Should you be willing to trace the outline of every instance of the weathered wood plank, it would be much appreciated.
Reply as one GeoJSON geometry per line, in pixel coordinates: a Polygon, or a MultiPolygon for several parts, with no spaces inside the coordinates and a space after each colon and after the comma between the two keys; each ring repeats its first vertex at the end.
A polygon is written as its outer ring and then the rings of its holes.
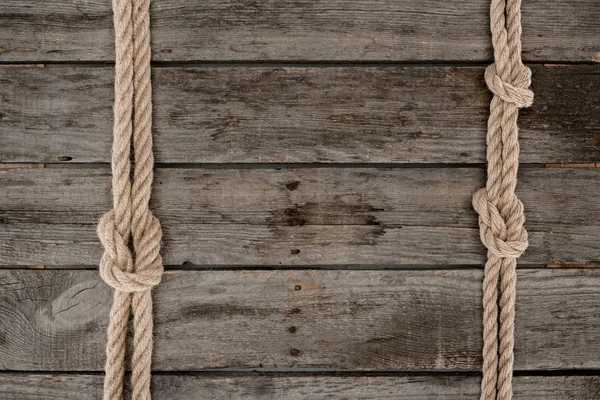
{"type": "MultiPolygon", "coordinates": [[[[372,168],[200,169],[160,169],[156,171],[152,208],[162,222],[164,233],[163,255],[165,263],[172,265],[188,262],[205,265],[428,264],[459,265],[484,263],[485,250],[480,243],[476,215],[471,206],[471,194],[485,183],[484,169],[469,168],[376,169],[372,168]]],[[[111,207],[110,169],[14,169],[0,174],[0,265],[97,265],[101,255],[101,246],[95,232],[98,218],[111,207]]],[[[526,207],[530,245],[520,264],[575,264],[598,263],[600,186],[591,184],[600,178],[600,169],[559,169],[527,168],[521,170],[518,192],[526,207]]]]}
{"type": "MultiPolygon", "coordinates": [[[[210,400],[253,399],[284,400],[303,400],[307,399],[324,400],[379,400],[414,399],[428,400],[440,398],[448,400],[475,400],[479,398],[479,378],[462,376],[405,376],[393,377],[371,376],[270,376],[260,375],[225,377],[212,377],[181,375],[154,375],[152,379],[152,398],[157,399],[197,400],[201,396],[210,400]]],[[[34,400],[65,399],[94,400],[102,397],[102,377],[98,375],[65,375],[55,374],[33,375],[8,373],[0,375],[0,396],[6,400],[34,400]]],[[[600,389],[600,378],[593,376],[558,376],[554,377],[518,376],[514,379],[514,396],[519,399],[536,400],[596,400],[600,389]]]]}
{"type": "MultiPolygon", "coordinates": [[[[350,162],[437,163],[485,163],[485,138],[490,96],[483,80],[483,67],[404,67],[246,68],[154,68],[154,131],[156,161],[174,163],[350,162]]],[[[109,68],[88,68],[63,66],[56,68],[0,68],[0,162],[110,162],[113,89],[113,70],[109,68]]],[[[600,124],[597,117],[600,112],[600,104],[590,93],[600,93],[600,66],[574,66],[544,67],[533,67],[536,100],[532,109],[523,110],[519,121],[522,153],[521,161],[527,163],[588,163],[600,160],[600,124]]]]}
{"type": "MultiPolygon", "coordinates": [[[[316,367],[356,370],[417,369],[454,370],[479,370],[481,362],[481,291],[482,269],[454,270],[337,271],[333,270],[168,271],[161,284],[153,292],[155,299],[155,345],[153,367],[157,370],[193,370],[223,368],[299,368],[316,367]]],[[[0,369],[55,371],[99,371],[103,368],[105,335],[112,290],[101,282],[97,272],[88,270],[0,270],[0,369]]],[[[515,366],[517,370],[600,368],[600,300],[600,270],[545,270],[527,269],[518,271],[518,297],[516,319],[515,366]]]]}
{"type": "MultiPolygon", "coordinates": [[[[211,0],[199,2],[180,0],[160,0],[151,3],[153,56],[155,60],[452,60],[471,61],[491,59],[488,1],[480,0],[447,1],[325,0],[274,1],[270,0],[211,0]]],[[[0,9],[0,61],[67,61],[92,60],[107,61],[113,58],[113,35],[110,2],[60,0],[49,2],[26,0],[5,0],[0,9]]],[[[557,0],[553,1],[529,1],[523,3],[523,51],[525,60],[589,61],[599,53],[597,23],[600,16],[600,4],[594,0],[557,0]]]]}

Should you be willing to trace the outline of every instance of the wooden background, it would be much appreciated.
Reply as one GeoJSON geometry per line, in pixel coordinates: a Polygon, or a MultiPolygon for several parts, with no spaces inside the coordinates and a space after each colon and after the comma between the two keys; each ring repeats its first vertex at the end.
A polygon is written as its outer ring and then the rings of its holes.
{"type": "MultiPolygon", "coordinates": [[[[155,340],[153,390],[155,399],[478,399],[481,362],[481,281],[485,250],[479,241],[476,215],[470,205],[471,194],[485,183],[485,132],[490,98],[482,73],[491,60],[487,0],[204,0],[153,0],[152,28],[156,173],[152,206],[164,226],[165,277],[155,291],[155,340]]],[[[94,230],[99,217],[110,208],[110,149],[112,137],[113,49],[112,15],[109,0],[4,0],[0,6],[0,305],[0,399],[96,399],[101,397],[105,334],[112,292],[100,279],[96,267],[102,250],[94,230]]],[[[523,3],[523,57],[533,72],[534,105],[520,114],[522,161],[518,193],[526,208],[531,245],[519,263],[515,355],[515,395],[517,399],[598,399],[600,395],[600,136],[600,0],[530,0],[523,3]]]]}

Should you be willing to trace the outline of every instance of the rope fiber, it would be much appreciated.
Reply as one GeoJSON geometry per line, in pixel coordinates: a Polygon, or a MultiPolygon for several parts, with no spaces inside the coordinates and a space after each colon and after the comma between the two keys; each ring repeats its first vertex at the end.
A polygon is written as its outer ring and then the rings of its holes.
{"type": "Polygon", "coordinates": [[[151,400],[150,387],[153,324],[151,288],[160,282],[163,270],[160,248],[162,234],[160,224],[149,209],[149,203],[153,178],[153,163],[151,121],[152,114],[150,68],[151,59],[149,17],[149,0],[113,0],[115,36],[115,88],[112,163],[112,182],[113,208],[101,218],[98,227],[98,235],[104,247],[104,253],[100,262],[100,275],[105,282],[115,289],[107,335],[104,393],[104,400],[123,400],[126,342],[129,318],[133,315],[133,345],[131,383],[131,397],[135,400],[151,400]],[[133,175],[131,178],[131,165],[134,161],[133,175]]]}
{"type": "Polygon", "coordinates": [[[514,357],[514,331],[516,288],[516,259],[521,256],[528,246],[528,237],[524,225],[525,221],[523,204],[515,195],[517,179],[519,149],[517,121],[519,108],[532,106],[533,93],[529,88],[531,81],[531,71],[523,65],[521,57],[521,0],[492,0],[490,8],[490,23],[495,62],[485,70],[485,80],[490,90],[494,95],[491,102],[487,136],[487,185],[473,194],[473,206],[479,216],[480,238],[488,251],[483,283],[483,377],[481,385],[481,400],[512,400],[512,381],[514,357]],[[500,285],[500,300],[498,304],[498,291],[500,285]]]}

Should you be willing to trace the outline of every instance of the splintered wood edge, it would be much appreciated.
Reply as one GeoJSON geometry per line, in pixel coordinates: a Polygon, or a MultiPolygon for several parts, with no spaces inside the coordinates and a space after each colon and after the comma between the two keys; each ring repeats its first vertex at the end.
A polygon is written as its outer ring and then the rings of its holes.
{"type": "Polygon", "coordinates": [[[8,170],[19,169],[45,168],[45,164],[41,163],[0,163],[0,172],[4,172],[8,170]]]}
{"type": "MultiPolygon", "coordinates": [[[[27,64],[0,64],[0,68],[45,68],[46,64],[34,63],[31,63],[27,64]]],[[[3,53],[1,52],[0,52],[1,55],[3,53]]]]}
{"type": "Polygon", "coordinates": [[[600,163],[546,163],[545,166],[547,168],[600,168],[600,163]]]}

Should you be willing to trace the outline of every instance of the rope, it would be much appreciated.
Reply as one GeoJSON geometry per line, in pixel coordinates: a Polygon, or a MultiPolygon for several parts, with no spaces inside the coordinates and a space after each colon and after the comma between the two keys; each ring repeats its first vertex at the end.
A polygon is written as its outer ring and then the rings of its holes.
{"type": "Polygon", "coordinates": [[[485,70],[485,81],[494,95],[490,105],[487,139],[487,185],[473,195],[473,206],[479,215],[480,237],[488,251],[483,283],[483,377],[481,387],[481,400],[512,400],[512,383],[516,286],[516,259],[522,255],[528,245],[527,233],[524,227],[525,218],[523,205],[515,194],[517,178],[519,148],[517,122],[519,108],[532,106],[533,94],[528,88],[531,81],[531,71],[523,65],[521,58],[521,0],[491,0],[490,21],[495,62],[485,70]],[[498,287],[500,283],[500,301],[498,305],[498,287]],[[498,328],[498,306],[500,311],[498,328]]]}
{"type": "Polygon", "coordinates": [[[97,233],[105,249],[100,263],[100,274],[103,280],[115,290],[107,335],[104,393],[104,400],[121,400],[123,396],[127,329],[129,318],[133,313],[133,345],[131,387],[133,400],[149,400],[153,327],[151,289],[160,282],[163,270],[160,253],[161,231],[160,223],[149,210],[149,203],[153,178],[153,162],[151,125],[152,107],[151,103],[150,58],[149,0],[113,0],[115,35],[115,80],[114,131],[112,157],[112,180],[113,208],[100,219],[97,233]],[[131,179],[131,151],[133,145],[134,172],[131,179]]]}

